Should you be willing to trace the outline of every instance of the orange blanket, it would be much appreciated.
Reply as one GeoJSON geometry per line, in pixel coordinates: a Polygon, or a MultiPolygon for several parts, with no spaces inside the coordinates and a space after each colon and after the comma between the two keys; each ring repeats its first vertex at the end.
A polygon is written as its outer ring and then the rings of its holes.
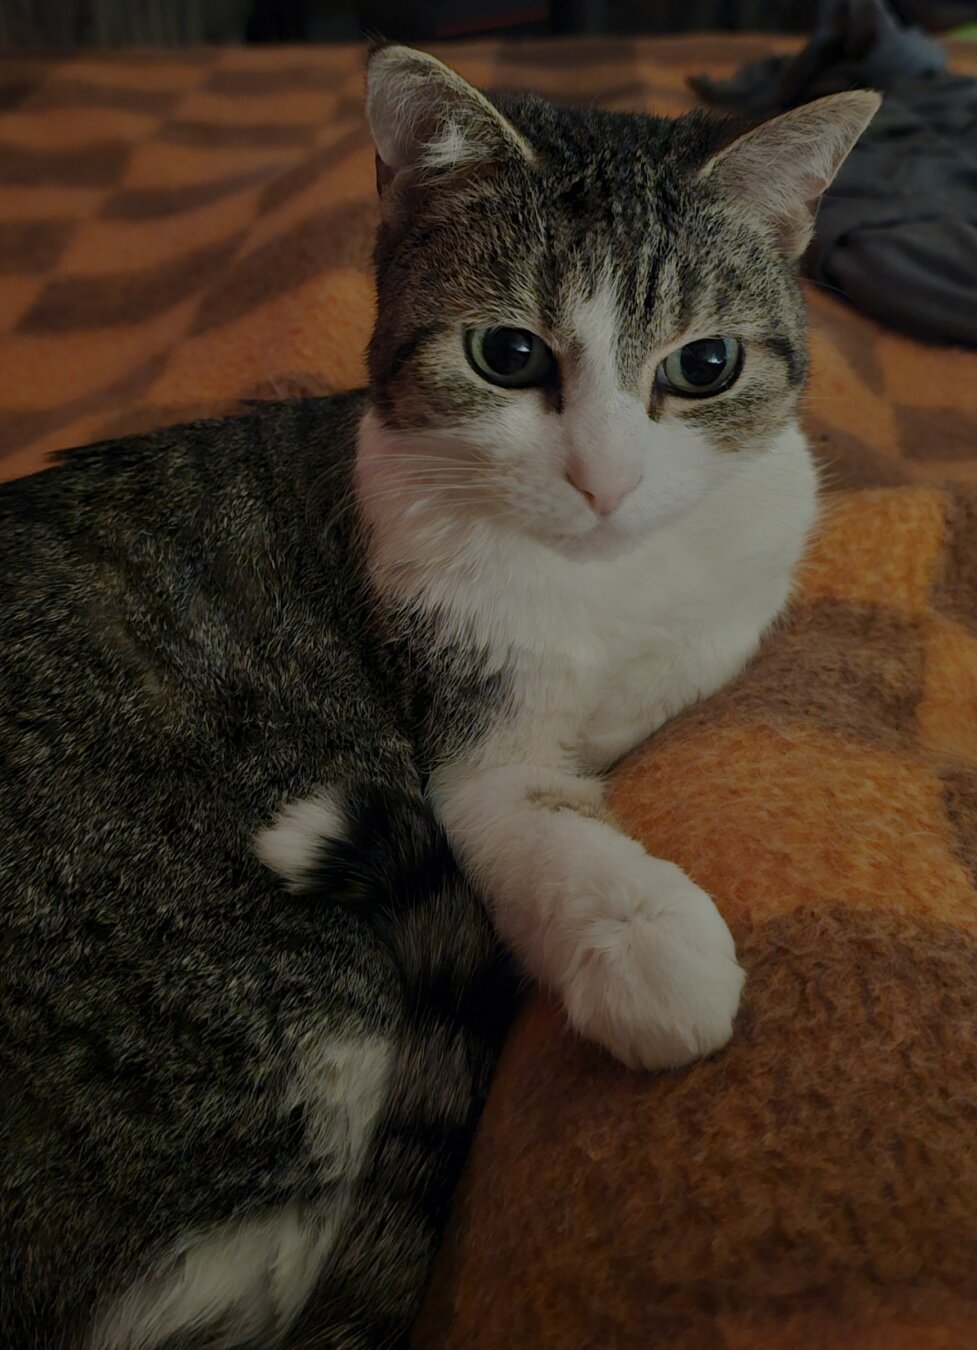
{"type": "MultiPolygon", "coordinates": [[[[871,489],[835,497],[803,575],[795,615],[738,683],[669,726],[617,772],[613,803],[625,827],[709,888],[733,924],[751,978],[734,1045],[715,1061],[662,1077],[633,1076],[566,1034],[557,1011],[537,997],[512,1033],[417,1340],[422,1347],[824,1347],[970,1347],[977,1344],[977,484],[977,354],[921,345],[887,333],[824,293],[811,292],[814,372],[804,414],[831,487],[871,489]]],[[[360,382],[373,307],[368,261],[374,215],[372,155],[361,113],[361,53],[343,47],[0,61],[0,432],[0,476],[33,471],[54,448],[233,408],[243,399],[326,392],[360,382]]],[[[676,112],[692,105],[683,77],[702,69],[720,78],[777,43],[702,38],[455,46],[446,55],[472,80],[497,87],[534,87],[559,99],[676,112]]],[[[959,49],[956,65],[977,74],[977,57],[959,49]]]]}

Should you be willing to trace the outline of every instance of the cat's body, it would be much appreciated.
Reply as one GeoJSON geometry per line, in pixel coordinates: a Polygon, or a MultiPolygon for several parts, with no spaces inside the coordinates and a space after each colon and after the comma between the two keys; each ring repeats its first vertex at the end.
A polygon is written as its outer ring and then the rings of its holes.
{"type": "MultiPolygon", "coordinates": [[[[206,423],[69,455],[62,467],[0,491],[0,893],[3,927],[0,1341],[50,1350],[394,1344],[405,1334],[511,1004],[509,977],[469,880],[523,966],[557,990],[574,1025],[635,1066],[682,1064],[728,1039],[742,981],[731,939],[711,900],[673,865],[650,857],[604,815],[600,772],[670,716],[739,672],[784,604],[815,508],[815,475],[793,416],[803,363],[803,321],[778,231],[799,228],[793,202],[775,231],[722,206],[722,179],[745,171],[703,127],[633,119],[633,141],[611,148],[600,116],[567,121],[533,100],[499,111],[430,59],[384,48],[374,59],[370,98],[386,221],[377,252],[381,302],[369,393],[263,409],[229,424],[206,423]],[[654,372],[665,351],[687,342],[721,369],[717,400],[691,410],[654,372]],[[689,282],[668,234],[682,226],[724,240],[739,264],[689,282]],[[447,260],[500,194],[488,261],[447,260]],[[541,371],[537,384],[501,389],[490,360],[541,371]],[[655,242],[608,282],[629,233],[655,242]],[[748,346],[702,339],[726,312],[748,346]],[[535,241],[503,277],[492,251],[518,252],[525,221],[535,241]],[[623,199],[631,154],[638,182],[665,202],[623,199]]],[[[843,108],[834,159],[867,112],[843,108]]],[[[699,399],[713,368],[691,363],[699,399]]]]}
{"type": "MultiPolygon", "coordinates": [[[[268,408],[238,422],[204,424],[70,456],[64,466],[0,490],[0,704],[3,708],[0,866],[4,943],[0,1156],[3,1160],[0,1341],[44,1350],[86,1344],[93,1309],[161,1269],[179,1286],[181,1247],[199,1287],[167,1299],[151,1289],[105,1322],[104,1345],[130,1345],[119,1327],[143,1319],[169,1334],[235,1292],[238,1312],[221,1311],[229,1333],[245,1330],[263,1347],[302,1305],[342,1223],[357,1219],[353,1191],[405,1045],[417,1081],[402,1086],[394,1154],[380,1183],[413,1261],[433,1238],[447,1182],[439,1176],[431,1215],[413,1208],[427,1153],[449,1180],[507,1018],[507,986],[479,907],[454,871],[417,792],[419,763],[402,706],[409,652],[385,647],[357,613],[367,603],[346,509],[327,533],[318,524],[348,493],[358,397],[268,408]],[[371,863],[380,877],[385,846],[418,874],[394,897],[360,865],[332,887],[325,872],[305,896],[291,896],[254,855],[254,838],[286,801],[307,799],[323,781],[346,785],[377,838],[371,863]],[[383,911],[414,888],[416,940],[427,938],[413,965],[375,930],[383,911]],[[395,788],[401,807],[369,806],[362,787],[395,788]],[[438,931],[453,925],[459,937],[438,960],[438,931]],[[441,1006],[422,992],[438,978],[446,984],[441,1006]],[[481,981],[485,1008],[464,1000],[481,981]],[[411,1023],[411,998],[426,998],[411,1023]]],[[[354,1260],[345,1294],[324,1292],[323,1328],[366,1346],[405,1316],[394,1278],[385,1301],[357,1307],[354,1260]]]]}

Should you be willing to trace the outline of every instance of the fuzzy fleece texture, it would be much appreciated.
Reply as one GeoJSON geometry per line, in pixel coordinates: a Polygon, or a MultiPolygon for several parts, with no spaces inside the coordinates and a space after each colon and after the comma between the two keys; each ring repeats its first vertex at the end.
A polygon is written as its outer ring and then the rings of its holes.
{"type": "MultiPolygon", "coordinates": [[[[558,1009],[532,998],[504,1054],[415,1345],[423,1350],[674,1346],[785,1350],[851,1345],[863,1350],[949,1350],[977,1345],[977,353],[922,345],[885,331],[823,292],[811,291],[813,371],[804,417],[820,460],[835,494],[801,577],[794,613],[739,681],[668,726],[615,773],[612,804],[623,825],[657,854],[675,860],[715,896],[735,934],[750,978],[733,1045],[712,1061],[664,1076],[633,1075],[566,1033],[558,1009]]],[[[360,383],[373,308],[369,264],[375,209],[372,153],[362,113],[362,52],[339,47],[0,60],[0,476],[32,472],[60,447],[234,409],[242,399],[328,392],[360,383]]],[[[718,79],[787,42],[697,38],[521,44],[475,43],[440,51],[470,80],[496,88],[531,87],[560,100],[675,113],[693,105],[684,76],[704,70],[718,79]]],[[[955,68],[977,75],[977,53],[958,48],[955,68]]]]}

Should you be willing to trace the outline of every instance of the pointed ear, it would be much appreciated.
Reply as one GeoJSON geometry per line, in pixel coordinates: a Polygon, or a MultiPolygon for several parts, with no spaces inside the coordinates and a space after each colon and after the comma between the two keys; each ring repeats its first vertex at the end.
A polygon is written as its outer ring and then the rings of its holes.
{"type": "Polygon", "coordinates": [[[424,53],[396,45],[379,48],[370,55],[367,70],[367,115],[377,150],[377,180],[381,195],[394,179],[404,173],[413,178],[423,171],[450,172],[516,155],[529,162],[533,152],[520,134],[482,94],[436,58],[424,53]]]}
{"type": "Polygon", "coordinates": [[[700,179],[705,179],[747,215],[774,229],[781,249],[793,259],[801,255],[810,240],[817,201],[835,177],[841,165],[880,106],[881,96],[871,91],[858,90],[829,96],[791,110],[746,133],[713,157],[700,172],[700,179]]]}

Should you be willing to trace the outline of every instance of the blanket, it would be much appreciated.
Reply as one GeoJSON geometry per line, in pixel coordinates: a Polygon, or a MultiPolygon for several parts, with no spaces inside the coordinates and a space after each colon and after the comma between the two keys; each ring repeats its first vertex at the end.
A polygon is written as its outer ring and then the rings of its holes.
{"type": "MultiPolygon", "coordinates": [[[[740,680],[666,727],[613,775],[612,805],[624,827],[711,890],[732,925],[750,978],[732,1046],[711,1061],[657,1077],[631,1074],[567,1032],[559,1012],[542,994],[531,997],[504,1054],[417,1336],[417,1347],[771,1347],[972,1347],[977,1341],[977,354],[894,336],[816,286],[810,290],[813,372],[803,415],[827,485],[825,517],[803,568],[794,609],[740,680]]],[[[368,263],[375,215],[372,153],[361,113],[362,53],[345,47],[0,59],[0,475],[40,470],[52,450],[240,407],[245,400],[327,392],[360,383],[373,305],[368,263]]],[[[694,105],[684,81],[692,71],[724,80],[746,61],[795,49],[781,40],[702,38],[465,44],[440,52],[483,86],[537,89],[559,100],[676,113],[694,105]]],[[[953,68],[977,75],[977,55],[953,51],[953,68]]]]}

